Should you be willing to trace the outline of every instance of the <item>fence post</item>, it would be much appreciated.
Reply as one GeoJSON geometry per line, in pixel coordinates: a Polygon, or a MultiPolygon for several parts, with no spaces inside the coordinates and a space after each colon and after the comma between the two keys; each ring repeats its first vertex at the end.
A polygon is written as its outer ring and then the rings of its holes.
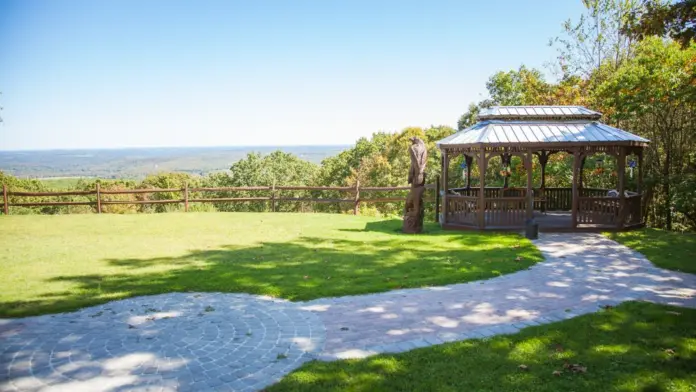
{"type": "Polygon", "coordinates": [[[4,213],[5,215],[9,215],[8,195],[7,186],[6,184],[3,184],[3,193],[4,209],[4,213]]]}
{"type": "Polygon", "coordinates": [[[271,193],[271,200],[272,212],[276,212],[276,198],[275,179],[272,184],[271,193]]]}
{"type": "Polygon", "coordinates": [[[188,183],[185,183],[185,186],[183,190],[184,196],[184,206],[185,212],[188,212],[189,208],[189,200],[188,183]]]}
{"type": "Polygon", "coordinates": [[[434,217],[436,223],[439,222],[440,199],[440,176],[438,175],[436,179],[436,188],[435,186],[436,199],[434,217]]]}
{"type": "Polygon", "coordinates": [[[98,182],[96,182],[96,195],[97,213],[100,214],[101,214],[101,200],[100,183],[98,182]]]}
{"type": "Polygon", "coordinates": [[[355,190],[355,196],[354,211],[354,215],[359,215],[359,206],[360,202],[359,195],[359,179],[356,179],[355,190]]]}

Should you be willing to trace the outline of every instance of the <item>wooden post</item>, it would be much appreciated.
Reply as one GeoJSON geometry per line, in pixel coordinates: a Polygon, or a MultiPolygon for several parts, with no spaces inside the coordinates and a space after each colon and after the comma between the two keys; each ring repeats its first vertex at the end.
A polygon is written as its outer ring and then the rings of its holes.
{"type": "Polygon", "coordinates": [[[625,207],[626,202],[625,195],[625,177],[626,155],[626,149],[621,146],[617,164],[618,183],[619,201],[620,201],[619,208],[618,222],[617,226],[620,230],[624,225],[624,220],[626,208],[625,207]]]}
{"type": "Polygon", "coordinates": [[[440,199],[440,177],[439,175],[436,179],[436,185],[435,189],[436,195],[436,200],[435,207],[434,220],[435,222],[439,222],[440,199]]]}
{"type": "Polygon", "coordinates": [[[4,209],[4,213],[6,216],[9,215],[9,211],[8,192],[7,185],[5,184],[3,184],[3,193],[4,209]]]}
{"type": "Polygon", "coordinates": [[[465,160],[467,167],[467,171],[466,188],[469,189],[471,184],[471,167],[473,163],[473,157],[468,155],[465,155],[465,160]]]}
{"type": "Polygon", "coordinates": [[[541,168],[541,180],[539,192],[539,196],[541,211],[545,213],[546,212],[545,189],[545,181],[546,167],[550,156],[553,152],[546,151],[542,151],[538,154],[537,154],[541,168]]]}
{"type": "Polygon", "coordinates": [[[359,195],[359,179],[356,179],[355,190],[355,194],[354,211],[354,215],[359,215],[359,206],[360,202],[359,195]]]}
{"type": "Polygon", "coordinates": [[[188,183],[185,183],[185,187],[183,188],[184,200],[184,206],[185,212],[188,212],[189,208],[189,200],[188,183]]]}
{"type": "Polygon", "coordinates": [[[644,149],[640,148],[638,152],[638,174],[637,189],[637,193],[641,194],[641,198],[642,200],[643,182],[643,153],[644,149]]]}
{"type": "Polygon", "coordinates": [[[442,163],[442,186],[443,190],[442,197],[442,214],[443,218],[442,220],[443,224],[447,224],[448,202],[448,177],[449,159],[448,155],[447,150],[443,150],[442,163]]]}
{"type": "Polygon", "coordinates": [[[100,183],[98,182],[96,182],[96,197],[97,213],[100,214],[101,214],[101,198],[100,183]]]}
{"type": "Polygon", "coordinates": [[[272,212],[276,212],[276,197],[275,178],[272,184],[271,195],[271,200],[272,212]]]}
{"type": "Polygon", "coordinates": [[[485,208],[485,176],[487,160],[486,161],[485,151],[481,148],[480,148],[478,160],[480,175],[480,181],[479,188],[480,186],[479,200],[478,223],[480,229],[483,230],[485,227],[485,217],[486,213],[485,208]]]}
{"type": "Polygon", "coordinates": [[[533,207],[534,203],[533,184],[533,155],[530,149],[527,153],[525,161],[526,165],[527,173],[527,196],[529,201],[527,208],[527,219],[533,218],[533,207]]]}
{"type": "Polygon", "coordinates": [[[572,207],[571,211],[572,219],[572,228],[577,228],[577,219],[579,203],[579,196],[578,183],[582,158],[583,158],[581,152],[577,151],[574,152],[573,169],[572,197],[572,207]]]}
{"type": "Polygon", "coordinates": [[[637,188],[637,192],[640,196],[640,223],[644,223],[644,216],[646,215],[644,209],[643,185],[643,170],[644,172],[643,163],[643,158],[644,148],[640,148],[638,152],[638,175],[637,188]]]}
{"type": "Polygon", "coordinates": [[[580,190],[582,189],[584,185],[582,184],[584,183],[583,178],[584,168],[586,161],[587,156],[582,156],[581,160],[580,161],[579,178],[578,179],[578,187],[580,190]]]}

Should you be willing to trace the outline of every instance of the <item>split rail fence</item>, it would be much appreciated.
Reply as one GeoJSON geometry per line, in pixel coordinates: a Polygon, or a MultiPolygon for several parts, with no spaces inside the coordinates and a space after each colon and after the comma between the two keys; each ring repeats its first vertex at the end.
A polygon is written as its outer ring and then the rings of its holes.
{"type": "MultiPolygon", "coordinates": [[[[3,211],[5,215],[10,215],[9,207],[74,206],[94,206],[97,213],[102,213],[104,205],[173,204],[183,204],[184,211],[188,212],[190,203],[220,203],[253,202],[269,203],[271,211],[276,212],[277,202],[302,202],[325,203],[352,204],[354,214],[359,215],[360,203],[401,202],[406,201],[406,196],[363,198],[361,194],[373,192],[385,192],[406,191],[411,187],[360,187],[359,183],[352,187],[285,186],[218,187],[174,188],[164,189],[160,188],[136,189],[102,190],[98,182],[94,190],[80,191],[48,192],[36,192],[10,191],[7,186],[3,184],[3,211]],[[104,200],[102,195],[125,195],[167,193],[180,192],[181,199],[123,200],[104,200]],[[349,194],[351,198],[319,198],[297,197],[284,197],[279,194],[283,191],[324,191],[343,192],[349,194]],[[17,197],[91,196],[95,196],[94,201],[54,201],[10,202],[10,196],[17,197]],[[204,197],[190,198],[191,193],[203,194],[211,192],[245,192],[248,191],[264,191],[269,192],[269,196],[249,197],[224,197],[208,198],[204,197]]],[[[440,203],[440,196],[438,191],[433,197],[424,198],[424,202],[435,202],[435,218],[436,222],[440,203]]],[[[428,190],[439,189],[439,178],[437,184],[428,184],[424,187],[428,190]]]]}

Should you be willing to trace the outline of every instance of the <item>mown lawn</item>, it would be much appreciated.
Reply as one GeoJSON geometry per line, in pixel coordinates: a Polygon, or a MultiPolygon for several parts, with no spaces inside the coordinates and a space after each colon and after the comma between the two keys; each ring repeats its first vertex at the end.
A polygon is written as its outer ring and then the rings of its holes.
{"type": "Polygon", "coordinates": [[[398,288],[440,285],[484,279],[524,269],[541,260],[542,256],[530,242],[514,234],[442,232],[436,224],[428,224],[423,235],[400,234],[401,221],[337,214],[168,213],[129,215],[1,216],[0,224],[0,317],[14,317],[66,311],[125,297],[179,291],[212,291],[263,294],[297,300],[385,291],[398,288]]]}
{"type": "Polygon", "coordinates": [[[605,233],[608,237],[640,252],[648,258],[654,264],[662,268],[691,273],[696,273],[696,234],[692,233],[680,233],[672,232],[656,229],[641,229],[643,230],[615,233],[605,233]]]}
{"type": "Polygon", "coordinates": [[[311,362],[287,376],[277,384],[267,389],[268,392],[296,391],[507,391],[557,392],[562,391],[588,392],[621,391],[663,392],[672,391],[696,391],[696,310],[673,308],[650,303],[624,303],[619,307],[549,325],[526,328],[518,334],[479,340],[469,340],[419,349],[396,355],[381,355],[361,360],[347,360],[329,363],[311,362]]]}

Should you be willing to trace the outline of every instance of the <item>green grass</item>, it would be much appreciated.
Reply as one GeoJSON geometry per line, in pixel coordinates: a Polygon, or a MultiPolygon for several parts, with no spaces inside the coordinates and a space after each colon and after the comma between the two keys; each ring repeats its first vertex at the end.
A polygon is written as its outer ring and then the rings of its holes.
{"type": "Polygon", "coordinates": [[[425,348],[394,355],[381,355],[361,360],[347,360],[335,362],[313,362],[306,364],[266,391],[270,392],[291,391],[498,391],[550,391],[601,392],[608,391],[640,391],[645,392],[696,391],[696,311],[645,303],[626,303],[616,308],[549,325],[526,328],[518,334],[479,340],[470,340],[425,348]],[[526,365],[526,371],[519,366],[526,365]]]}
{"type": "Polygon", "coordinates": [[[428,224],[423,235],[400,234],[401,221],[335,214],[186,213],[163,214],[115,215],[15,216],[0,217],[0,316],[16,317],[71,310],[124,297],[180,291],[212,291],[263,294],[295,300],[377,292],[400,288],[450,284],[489,278],[527,268],[542,259],[540,252],[528,241],[514,234],[441,231],[436,224],[428,224]]]}
{"type": "Polygon", "coordinates": [[[648,258],[654,264],[662,268],[691,273],[696,273],[696,234],[690,233],[680,233],[672,232],[656,229],[642,229],[642,230],[614,233],[605,233],[608,237],[640,252],[648,258]]]}

